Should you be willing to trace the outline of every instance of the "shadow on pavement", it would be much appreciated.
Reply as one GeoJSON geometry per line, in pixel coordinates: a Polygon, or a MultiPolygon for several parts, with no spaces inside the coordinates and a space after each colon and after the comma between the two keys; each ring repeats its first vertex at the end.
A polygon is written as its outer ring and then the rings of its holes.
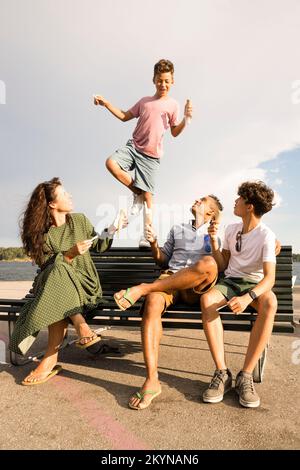
{"type": "MultiPolygon", "coordinates": [[[[105,355],[93,356],[88,353],[77,348],[73,345],[67,347],[60,351],[59,356],[59,362],[63,367],[62,371],[57,377],[57,381],[61,377],[67,379],[79,381],[83,383],[91,384],[104,389],[114,397],[119,405],[127,408],[129,399],[132,394],[137,391],[137,387],[126,384],[128,377],[141,377],[141,387],[145,376],[145,368],[144,363],[135,361],[127,358],[132,354],[141,352],[141,342],[131,341],[114,337],[112,343],[118,345],[122,354],[114,355],[105,355]],[[114,381],[89,375],[89,371],[84,373],[64,368],[64,364],[69,364],[83,367],[99,369],[105,372],[115,372],[119,374],[118,381],[114,381]],[[122,382],[122,376],[126,379],[122,382]]],[[[159,370],[160,381],[165,392],[161,397],[160,402],[167,401],[170,403],[177,401],[183,401],[184,399],[194,402],[200,402],[202,394],[210,380],[210,376],[206,375],[206,381],[199,380],[199,376],[204,375],[200,372],[186,371],[175,369],[171,369],[160,367],[159,370]],[[178,374],[196,374],[197,380],[185,377],[180,377],[178,374]],[[177,394],[167,393],[168,388],[175,389],[182,397],[177,394]]],[[[13,376],[16,384],[20,385],[24,377],[34,368],[35,362],[22,366],[0,365],[0,372],[5,371],[13,376]]],[[[48,383],[53,383],[55,377],[46,383],[35,387],[46,387],[48,383]]],[[[105,341],[111,343],[111,338],[106,336],[105,341]]],[[[71,382],[68,386],[72,387],[71,382]]]]}

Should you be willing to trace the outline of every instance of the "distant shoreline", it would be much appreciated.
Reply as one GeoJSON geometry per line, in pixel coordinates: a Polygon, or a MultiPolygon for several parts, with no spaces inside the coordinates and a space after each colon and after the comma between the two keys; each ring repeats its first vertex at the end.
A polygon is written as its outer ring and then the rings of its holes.
{"type": "Polygon", "coordinates": [[[33,261],[29,258],[19,259],[21,258],[14,258],[16,259],[4,260],[0,260],[0,263],[6,263],[21,262],[19,263],[24,262],[31,262],[33,261]]]}

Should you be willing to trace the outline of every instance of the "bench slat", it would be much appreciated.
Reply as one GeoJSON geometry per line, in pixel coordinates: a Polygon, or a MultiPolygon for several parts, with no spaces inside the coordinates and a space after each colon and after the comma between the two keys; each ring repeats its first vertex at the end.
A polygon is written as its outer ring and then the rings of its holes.
{"type": "MultiPolygon", "coordinates": [[[[104,326],[115,326],[119,327],[122,326],[131,328],[132,327],[140,327],[140,320],[121,319],[117,318],[116,319],[112,318],[107,319],[103,318],[99,319],[95,318],[97,319],[93,319],[92,324],[104,326]]],[[[180,322],[176,321],[176,322],[171,321],[163,321],[163,327],[166,328],[179,329],[177,328],[188,329],[196,329],[203,328],[201,320],[199,323],[186,321],[180,322]]],[[[225,330],[238,331],[251,331],[252,327],[252,323],[245,321],[241,323],[233,322],[228,323],[224,322],[223,326],[225,330]]],[[[273,332],[290,333],[294,332],[293,326],[289,323],[275,323],[273,328],[273,332]]]]}

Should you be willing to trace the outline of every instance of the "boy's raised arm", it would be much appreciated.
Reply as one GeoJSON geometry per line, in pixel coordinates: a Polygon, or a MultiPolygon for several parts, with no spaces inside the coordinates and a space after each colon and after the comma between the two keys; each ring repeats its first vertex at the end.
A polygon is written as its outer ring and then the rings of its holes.
{"type": "Polygon", "coordinates": [[[102,96],[100,95],[95,95],[93,96],[94,100],[94,104],[97,105],[103,106],[108,109],[111,113],[112,114],[123,122],[129,121],[130,120],[134,118],[134,117],[130,111],[124,111],[114,106],[107,100],[102,96]]]}
{"type": "Polygon", "coordinates": [[[171,133],[173,137],[177,137],[183,130],[186,126],[189,121],[192,117],[192,112],[193,110],[192,105],[190,100],[187,100],[186,105],[185,103],[184,117],[180,123],[179,124],[175,126],[171,126],[171,133]]]}
{"type": "Polygon", "coordinates": [[[176,126],[172,126],[171,129],[171,133],[173,137],[177,137],[183,130],[186,126],[186,121],[184,117],[183,120],[176,126]]]}

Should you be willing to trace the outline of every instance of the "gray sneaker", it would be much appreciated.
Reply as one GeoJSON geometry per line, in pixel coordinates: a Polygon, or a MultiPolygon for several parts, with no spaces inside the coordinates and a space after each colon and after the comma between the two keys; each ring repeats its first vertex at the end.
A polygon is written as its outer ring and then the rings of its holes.
{"type": "Polygon", "coordinates": [[[239,396],[239,402],[242,406],[250,408],[257,408],[260,404],[260,399],[254,388],[253,378],[252,374],[246,372],[240,371],[236,378],[235,390],[239,396]]]}
{"type": "Polygon", "coordinates": [[[216,370],[209,386],[207,390],[203,394],[203,401],[207,403],[218,403],[222,401],[225,393],[226,393],[231,389],[232,385],[232,372],[228,369],[223,370],[216,370]]]}

